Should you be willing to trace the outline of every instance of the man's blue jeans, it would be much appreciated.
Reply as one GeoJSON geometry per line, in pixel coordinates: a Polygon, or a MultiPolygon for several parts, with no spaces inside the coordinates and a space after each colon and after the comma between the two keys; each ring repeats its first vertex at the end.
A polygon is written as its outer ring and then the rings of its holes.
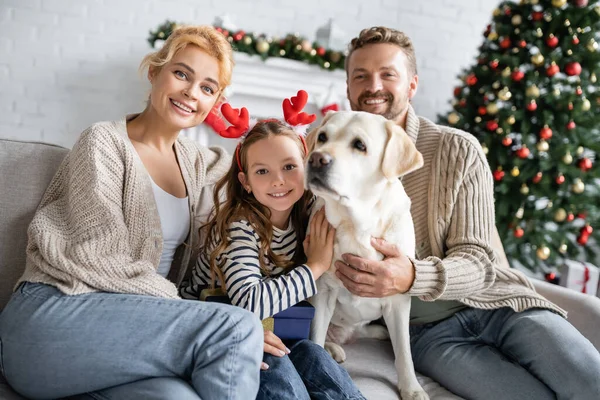
{"type": "Polygon", "coordinates": [[[269,365],[269,369],[261,372],[261,380],[257,400],[282,400],[286,399],[307,400],[311,399],[318,400],[365,399],[353,382],[346,370],[342,367],[321,347],[308,340],[302,340],[291,346],[289,355],[278,357],[266,354],[263,361],[269,365]]]}
{"type": "Polygon", "coordinates": [[[20,394],[33,399],[58,398],[115,387],[116,398],[144,398],[136,389],[147,390],[149,382],[169,389],[169,399],[192,399],[194,394],[203,399],[242,399],[253,398],[258,390],[260,376],[259,368],[263,352],[263,328],[256,316],[238,307],[204,302],[166,299],[147,296],[104,293],[92,293],[69,297],[50,285],[24,283],[17,290],[0,316],[0,367],[10,385],[20,394]]]}
{"type": "Polygon", "coordinates": [[[509,308],[494,310],[481,310],[468,308],[439,323],[411,326],[411,349],[416,370],[432,378],[456,394],[467,399],[525,399],[529,400],[554,399],[566,399],[585,400],[600,399],[600,355],[593,345],[570,324],[560,316],[547,310],[533,309],[518,313],[509,308]]]}

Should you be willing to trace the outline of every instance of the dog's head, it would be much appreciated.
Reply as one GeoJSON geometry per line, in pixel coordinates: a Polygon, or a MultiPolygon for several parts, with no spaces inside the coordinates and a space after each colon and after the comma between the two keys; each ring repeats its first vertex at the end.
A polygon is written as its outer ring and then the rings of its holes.
{"type": "Polygon", "coordinates": [[[423,165],[423,158],[404,130],[399,126],[381,116],[364,112],[343,111],[327,113],[320,126],[310,132],[307,138],[309,155],[306,170],[306,187],[316,194],[326,199],[330,198],[339,201],[348,201],[366,196],[374,195],[370,190],[387,182],[391,182],[423,165]]]}

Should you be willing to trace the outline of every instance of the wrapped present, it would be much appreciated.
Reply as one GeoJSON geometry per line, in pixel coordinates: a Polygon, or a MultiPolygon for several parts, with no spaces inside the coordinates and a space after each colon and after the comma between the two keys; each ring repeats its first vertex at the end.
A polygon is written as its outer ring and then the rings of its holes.
{"type": "MultiPolygon", "coordinates": [[[[311,323],[314,316],[314,307],[306,301],[303,301],[287,309],[276,314],[272,317],[266,318],[262,321],[264,329],[272,331],[282,340],[293,340],[308,339],[309,337],[311,323]]],[[[215,289],[203,289],[201,292],[200,300],[205,301],[217,302],[227,304],[231,304],[229,298],[220,287],[215,289]]]]}
{"type": "Polygon", "coordinates": [[[571,260],[567,260],[559,267],[560,277],[560,285],[577,291],[595,296],[597,292],[600,272],[598,268],[590,263],[571,260]]]}

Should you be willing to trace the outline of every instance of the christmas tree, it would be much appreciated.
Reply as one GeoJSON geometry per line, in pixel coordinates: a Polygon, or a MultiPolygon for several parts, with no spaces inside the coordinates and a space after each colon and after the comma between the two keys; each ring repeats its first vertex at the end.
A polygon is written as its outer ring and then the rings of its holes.
{"type": "Polygon", "coordinates": [[[600,97],[596,79],[600,71],[598,45],[600,30],[600,4],[595,0],[523,0],[519,3],[506,0],[494,11],[492,21],[485,31],[477,62],[460,76],[461,86],[454,89],[453,110],[439,118],[441,123],[469,132],[478,138],[489,161],[495,183],[496,223],[508,257],[515,266],[515,261],[538,274],[551,272],[564,258],[592,260],[598,250],[596,242],[600,217],[600,184],[596,158],[600,148],[600,97]]]}

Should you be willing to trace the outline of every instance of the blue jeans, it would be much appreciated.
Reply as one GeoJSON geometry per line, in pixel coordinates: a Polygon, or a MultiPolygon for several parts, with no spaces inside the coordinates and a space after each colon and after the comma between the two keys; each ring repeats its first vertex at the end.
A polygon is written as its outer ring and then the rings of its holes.
{"type": "Polygon", "coordinates": [[[66,397],[88,392],[100,391],[97,398],[101,398],[103,389],[108,388],[106,398],[149,398],[142,395],[151,387],[163,386],[170,399],[191,399],[195,393],[197,399],[246,399],[257,394],[260,376],[259,369],[263,346],[263,331],[259,320],[252,314],[240,308],[214,303],[168,299],[136,295],[105,293],[94,293],[72,296],[65,295],[54,287],[42,284],[24,283],[17,290],[0,316],[0,367],[10,385],[23,396],[34,399],[45,399],[66,397]]]}
{"type": "Polygon", "coordinates": [[[289,355],[278,357],[268,354],[264,355],[264,362],[269,365],[269,369],[261,372],[260,386],[257,400],[285,400],[290,399],[303,400],[308,399],[327,400],[350,399],[365,399],[353,382],[346,370],[338,364],[323,348],[308,340],[301,340],[291,346],[289,355]]]}
{"type": "Polygon", "coordinates": [[[481,310],[468,308],[439,323],[411,326],[411,347],[415,369],[432,378],[456,394],[468,399],[525,399],[529,400],[554,399],[566,399],[585,400],[600,399],[600,355],[593,345],[570,324],[560,316],[547,310],[533,309],[518,313],[509,308],[494,310],[481,310]]]}

